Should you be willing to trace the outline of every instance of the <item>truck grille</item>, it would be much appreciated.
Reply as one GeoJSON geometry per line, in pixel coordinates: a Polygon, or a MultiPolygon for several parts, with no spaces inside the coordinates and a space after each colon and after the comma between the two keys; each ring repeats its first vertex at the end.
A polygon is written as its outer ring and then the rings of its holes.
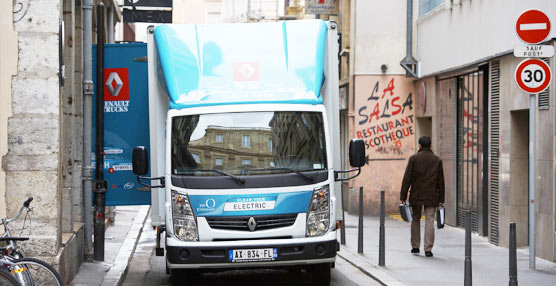
{"type": "Polygon", "coordinates": [[[205,217],[210,227],[214,229],[232,230],[241,231],[253,231],[266,230],[290,226],[294,224],[297,216],[297,214],[288,214],[284,215],[246,216],[220,217],[205,217]]]}

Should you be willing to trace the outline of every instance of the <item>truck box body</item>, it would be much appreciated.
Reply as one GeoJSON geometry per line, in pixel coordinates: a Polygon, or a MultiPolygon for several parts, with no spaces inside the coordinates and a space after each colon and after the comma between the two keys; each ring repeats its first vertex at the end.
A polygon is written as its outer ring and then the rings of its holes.
{"type": "Polygon", "coordinates": [[[148,46],[149,76],[150,172],[152,177],[164,177],[165,187],[152,190],[153,225],[164,225],[167,262],[170,269],[186,269],[323,264],[334,262],[337,249],[336,230],[337,208],[341,206],[341,191],[334,172],[340,168],[337,52],[336,23],[310,20],[269,23],[206,25],[161,25],[150,31],[148,46]]]}

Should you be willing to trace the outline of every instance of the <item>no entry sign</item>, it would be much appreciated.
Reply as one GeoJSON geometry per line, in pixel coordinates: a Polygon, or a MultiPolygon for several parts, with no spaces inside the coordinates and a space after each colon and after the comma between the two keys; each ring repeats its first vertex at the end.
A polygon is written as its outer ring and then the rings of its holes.
{"type": "Polygon", "coordinates": [[[515,79],[517,84],[522,91],[529,93],[537,93],[541,92],[546,89],[549,85],[551,80],[551,71],[549,66],[543,61],[539,59],[526,59],[521,62],[518,65],[515,72],[515,79]]]}
{"type": "Polygon", "coordinates": [[[542,12],[538,10],[528,10],[521,14],[516,23],[516,31],[519,38],[524,42],[530,44],[536,44],[541,42],[546,39],[550,32],[551,26],[549,18],[542,12]]]}

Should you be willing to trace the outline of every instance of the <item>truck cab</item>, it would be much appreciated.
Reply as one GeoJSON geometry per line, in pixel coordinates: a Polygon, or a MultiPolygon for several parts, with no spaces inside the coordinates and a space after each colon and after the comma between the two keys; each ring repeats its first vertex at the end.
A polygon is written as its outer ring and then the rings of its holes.
{"type": "Polygon", "coordinates": [[[249,267],[302,267],[312,270],[314,285],[329,285],[331,269],[339,246],[336,232],[341,214],[341,191],[339,181],[346,180],[343,173],[360,170],[364,163],[364,144],[357,138],[350,143],[350,164],[358,169],[340,171],[337,51],[336,23],[311,20],[270,23],[206,25],[162,25],[150,29],[148,44],[150,148],[136,147],[133,152],[133,169],[140,183],[151,188],[153,224],[158,229],[159,239],[164,238],[164,250],[159,246],[157,254],[165,255],[174,285],[186,285],[189,276],[200,271],[249,267]],[[143,177],[149,170],[152,177],[143,177]]]}

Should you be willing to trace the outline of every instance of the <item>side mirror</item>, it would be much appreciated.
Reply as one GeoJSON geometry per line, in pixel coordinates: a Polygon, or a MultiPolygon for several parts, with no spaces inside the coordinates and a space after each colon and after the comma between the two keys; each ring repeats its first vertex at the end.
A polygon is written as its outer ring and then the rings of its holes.
{"type": "Polygon", "coordinates": [[[138,176],[142,176],[147,174],[148,172],[148,164],[149,166],[148,157],[148,153],[147,149],[143,146],[136,146],[138,147],[134,147],[132,155],[132,163],[133,173],[138,176]]]}
{"type": "Polygon", "coordinates": [[[361,139],[353,139],[350,141],[349,148],[349,157],[350,165],[353,167],[360,167],[364,166],[365,162],[365,145],[363,140],[361,139]]]}

